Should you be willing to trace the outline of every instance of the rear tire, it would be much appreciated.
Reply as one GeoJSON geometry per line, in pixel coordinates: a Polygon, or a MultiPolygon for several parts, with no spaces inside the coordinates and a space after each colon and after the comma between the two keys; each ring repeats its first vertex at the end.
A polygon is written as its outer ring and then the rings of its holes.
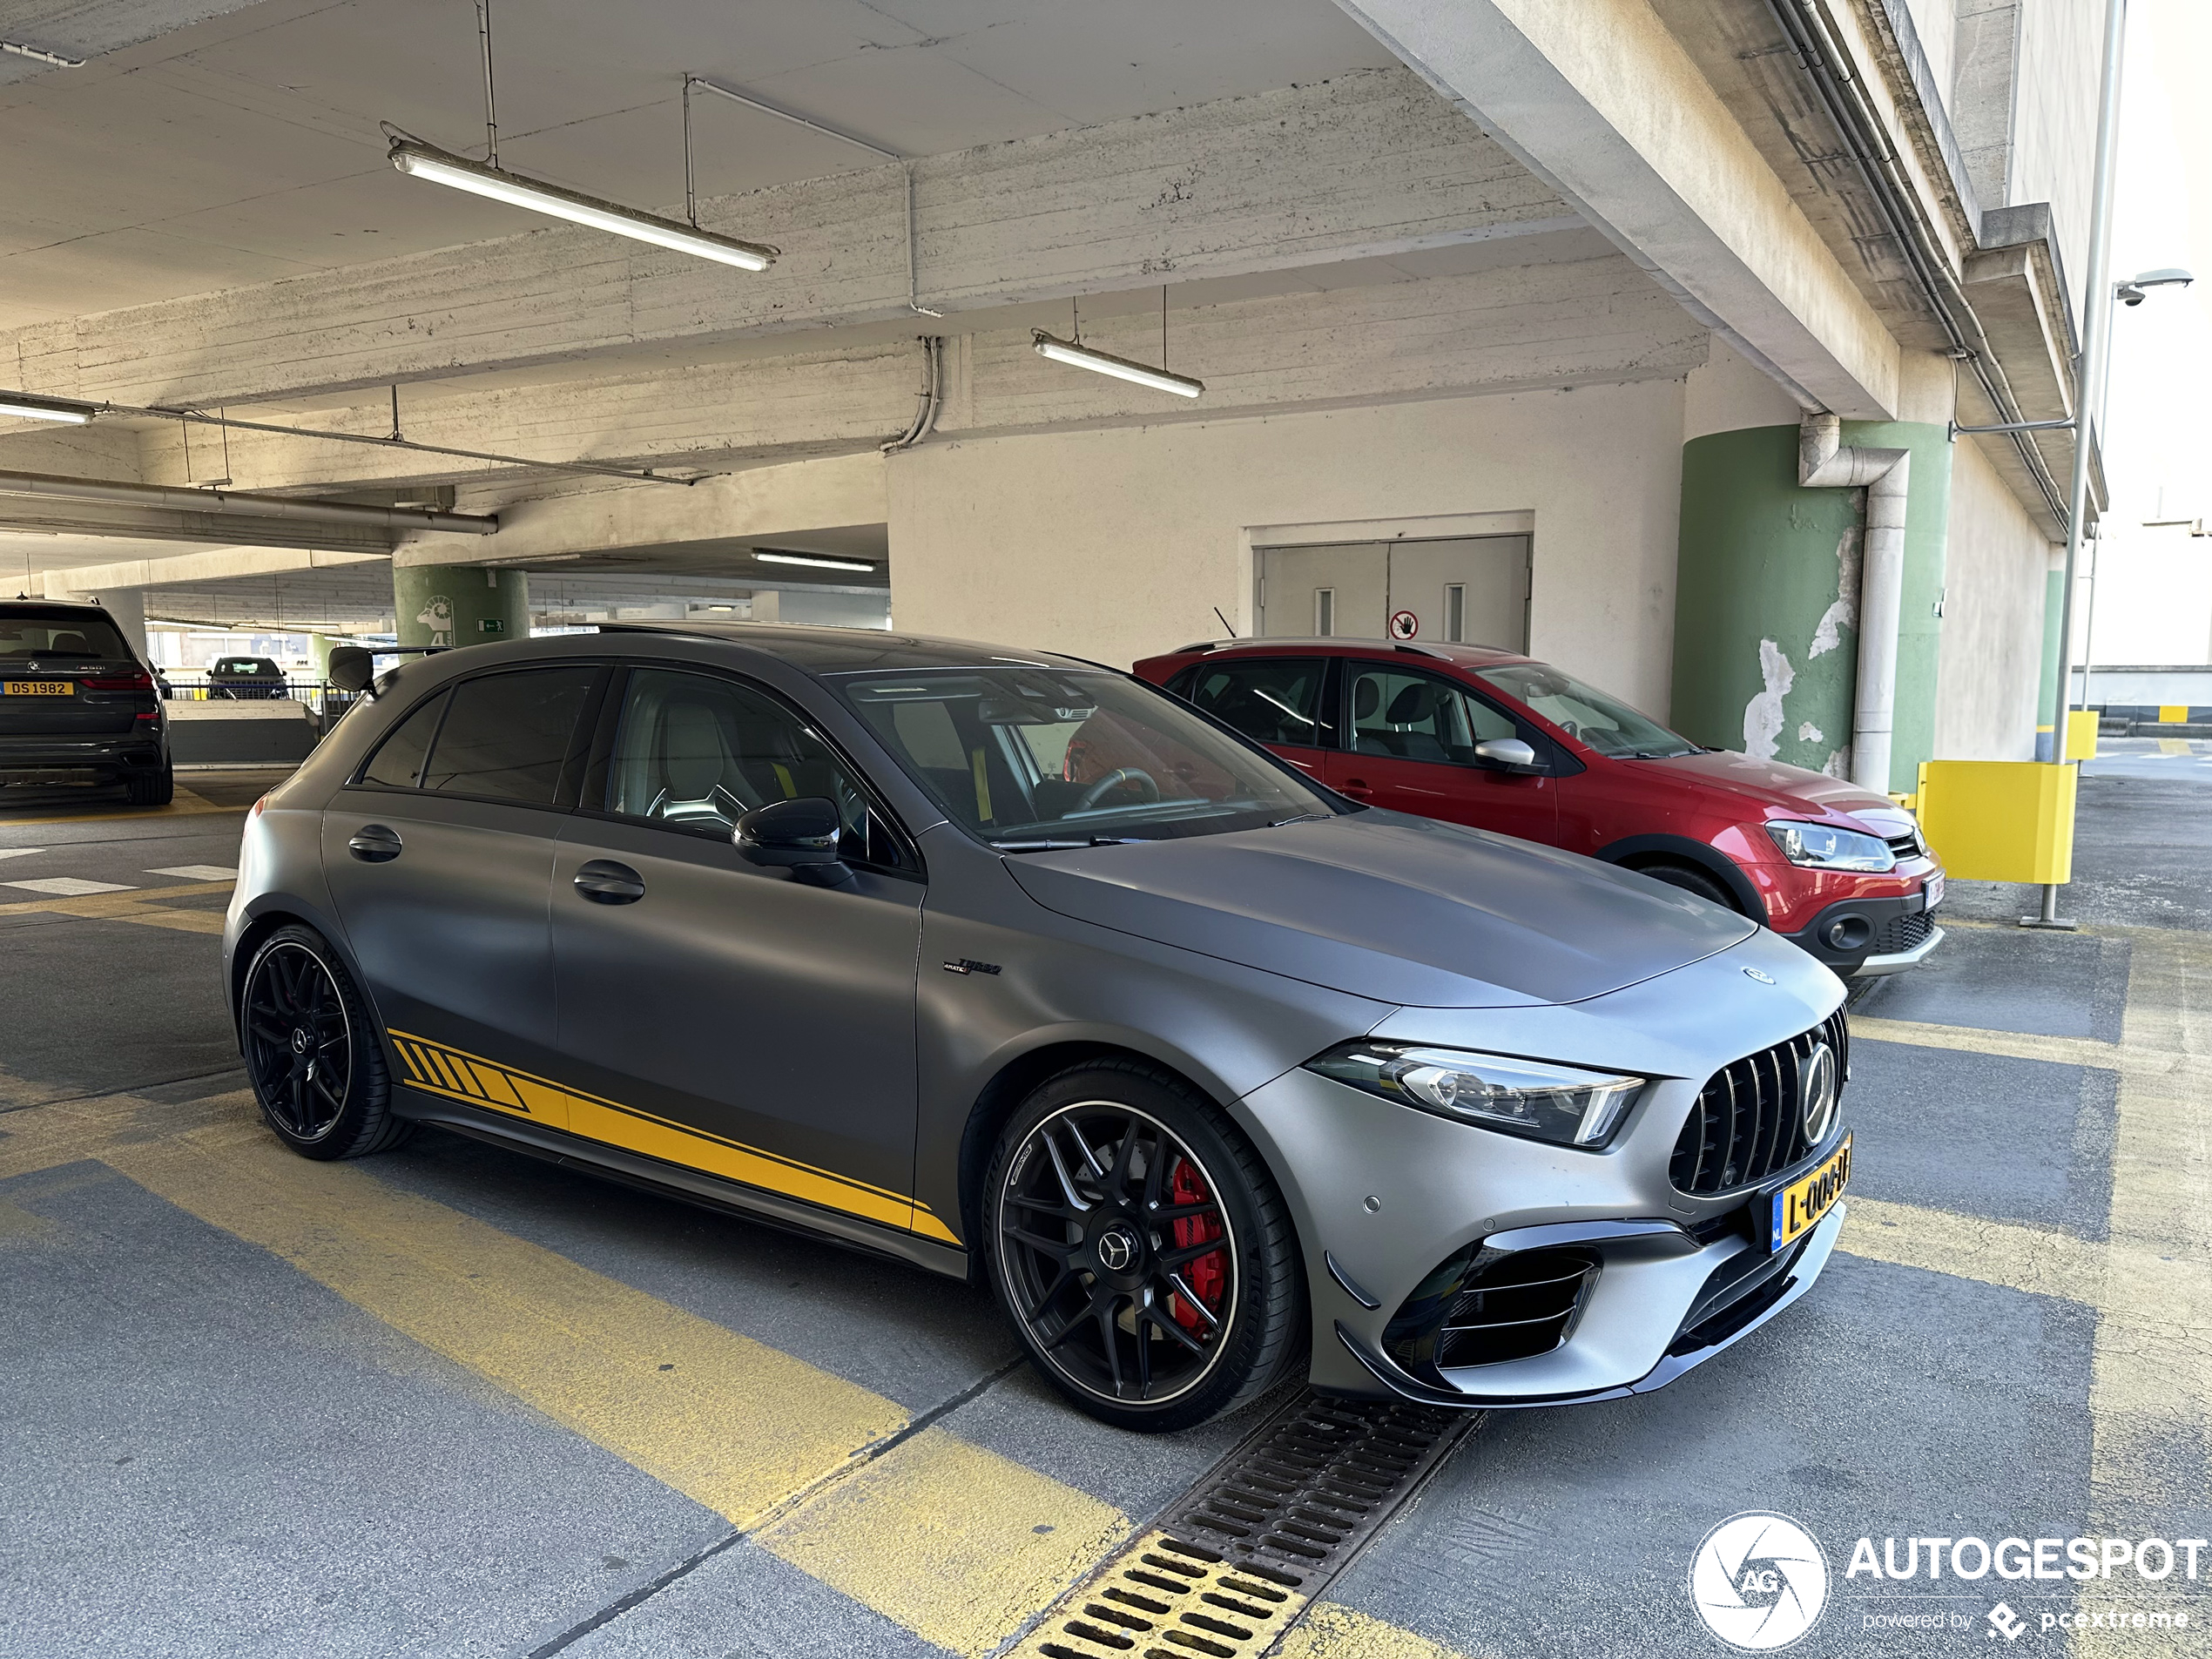
{"type": "Polygon", "coordinates": [[[1033,1090],[1001,1131],[982,1192],[983,1246],[992,1285],[1037,1370],[1084,1413],[1122,1428],[1150,1433],[1177,1432],[1244,1406],[1270,1388],[1300,1353],[1308,1310],[1298,1250],[1289,1213],[1262,1160],[1223,1113],[1189,1085],[1133,1061],[1106,1060],[1065,1070],[1033,1090]]]}
{"type": "Polygon", "coordinates": [[[292,923],[275,930],[258,947],[245,975],[240,1000],[240,1043],[253,1091],[266,1123],[288,1147],[303,1157],[326,1161],[360,1157],[395,1148],[410,1135],[415,1124],[391,1113],[391,1082],[375,1027],[365,1001],[328,943],[311,927],[292,923]]]}
{"type": "Polygon", "coordinates": [[[1686,864],[1663,862],[1638,867],[1638,873],[1649,878],[1692,894],[1733,913],[1742,914],[1741,907],[1733,894],[1717,880],[1705,872],[1686,864]]]}
{"type": "Polygon", "coordinates": [[[174,772],[172,765],[165,760],[158,772],[130,773],[125,780],[129,803],[134,806],[166,806],[172,802],[174,791],[174,772]]]}

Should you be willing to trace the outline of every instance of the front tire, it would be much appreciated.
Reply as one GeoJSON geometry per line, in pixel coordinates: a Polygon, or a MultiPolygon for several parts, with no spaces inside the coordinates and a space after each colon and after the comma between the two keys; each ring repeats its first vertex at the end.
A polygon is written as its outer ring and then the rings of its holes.
{"type": "Polygon", "coordinates": [[[405,1140],[414,1125],[390,1112],[391,1082],[368,1005],[327,941],[309,927],[291,923],[278,929],[259,945],[246,973],[240,1002],[241,1049],[255,1097],[266,1123],[292,1150],[304,1157],[327,1162],[386,1150],[405,1140]]]}
{"type": "Polygon", "coordinates": [[[1132,1061],[1081,1065],[1049,1080],[1028,1096],[1001,1132],[984,1188],[984,1233],[993,1286],[1036,1368],[1080,1409],[1116,1426],[1143,1432],[1177,1431],[1241,1407],[1270,1388],[1298,1351],[1306,1304],[1295,1234],[1285,1206],[1259,1157],[1220,1111],[1188,1086],[1132,1061]]]}
{"type": "Polygon", "coordinates": [[[1685,863],[1659,862],[1636,867],[1638,873],[1654,880],[1696,895],[1733,913],[1743,914],[1734,895],[1716,879],[1704,871],[1685,863]]]}

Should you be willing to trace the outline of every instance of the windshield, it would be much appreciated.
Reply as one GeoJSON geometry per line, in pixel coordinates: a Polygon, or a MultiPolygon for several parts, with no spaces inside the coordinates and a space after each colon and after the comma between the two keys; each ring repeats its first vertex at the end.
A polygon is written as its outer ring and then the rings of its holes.
{"type": "Polygon", "coordinates": [[[96,661],[132,660],[132,653],[111,623],[103,617],[77,611],[26,611],[17,610],[0,614],[0,658],[32,658],[96,661]]]}
{"type": "Polygon", "coordinates": [[[1612,759],[1660,759],[1701,753],[1703,749],[1623,703],[1547,664],[1522,663],[1478,671],[1478,678],[1507,694],[1600,754],[1612,759]]]}
{"type": "Polygon", "coordinates": [[[1115,840],[1164,839],[1263,827],[1292,819],[1333,815],[1342,808],[1170,698],[1109,673],[1025,666],[836,676],[838,690],[911,776],[956,823],[1008,851],[1034,851],[1115,840]]]}

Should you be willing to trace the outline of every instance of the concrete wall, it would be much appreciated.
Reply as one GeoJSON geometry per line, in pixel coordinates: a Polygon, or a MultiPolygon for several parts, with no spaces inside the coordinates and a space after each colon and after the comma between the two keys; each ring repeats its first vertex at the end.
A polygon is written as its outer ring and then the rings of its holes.
{"type": "Polygon", "coordinates": [[[2039,682],[2041,678],[2049,544],[1975,444],[1961,442],[1953,451],[1950,528],[1940,663],[1936,695],[1934,753],[1939,759],[2027,759],[2033,757],[2039,682]]]}
{"type": "Polygon", "coordinates": [[[1681,381],[1656,381],[1224,421],[931,443],[892,458],[888,476],[893,610],[899,628],[1056,649],[1118,664],[1221,631],[1216,605],[1244,632],[1251,629],[1254,529],[1521,514],[1534,536],[1531,650],[1663,716],[1671,657],[1683,389],[1681,381]]]}
{"type": "Polygon", "coordinates": [[[2008,201],[2017,204],[2048,200],[2074,301],[2080,305],[2087,261],[2104,7],[2101,0],[2027,0],[2020,9],[2008,201]]]}

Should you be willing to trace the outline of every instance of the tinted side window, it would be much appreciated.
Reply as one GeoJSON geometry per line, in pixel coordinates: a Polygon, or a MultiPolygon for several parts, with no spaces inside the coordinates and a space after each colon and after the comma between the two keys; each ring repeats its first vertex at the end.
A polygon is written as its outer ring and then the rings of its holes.
{"type": "Polygon", "coordinates": [[[411,789],[419,786],[423,762],[449,694],[442,691],[413,711],[383,739],[362,774],[363,782],[411,789]]]}
{"type": "Polygon", "coordinates": [[[1351,664],[1353,748],[1357,752],[1411,759],[1472,764],[1476,743],[1519,735],[1508,718],[1447,682],[1426,676],[1351,664]]]}
{"type": "Polygon", "coordinates": [[[728,841],[738,818],[759,806],[789,799],[819,798],[835,802],[844,825],[840,854],[846,860],[907,871],[919,867],[830,745],[792,711],[773,699],[718,676],[642,667],[631,672],[608,772],[604,811],[728,841]]]}
{"type": "Polygon", "coordinates": [[[1276,660],[1234,659],[1199,666],[1184,693],[1195,705],[1258,742],[1286,745],[1321,746],[1330,740],[1319,704],[1327,659],[1312,657],[1276,660]]]}
{"type": "Polygon", "coordinates": [[[452,693],[452,703],[421,778],[426,789],[540,805],[552,805],[580,716],[598,670],[595,665],[576,664],[495,674],[462,683],[452,693]]]}

